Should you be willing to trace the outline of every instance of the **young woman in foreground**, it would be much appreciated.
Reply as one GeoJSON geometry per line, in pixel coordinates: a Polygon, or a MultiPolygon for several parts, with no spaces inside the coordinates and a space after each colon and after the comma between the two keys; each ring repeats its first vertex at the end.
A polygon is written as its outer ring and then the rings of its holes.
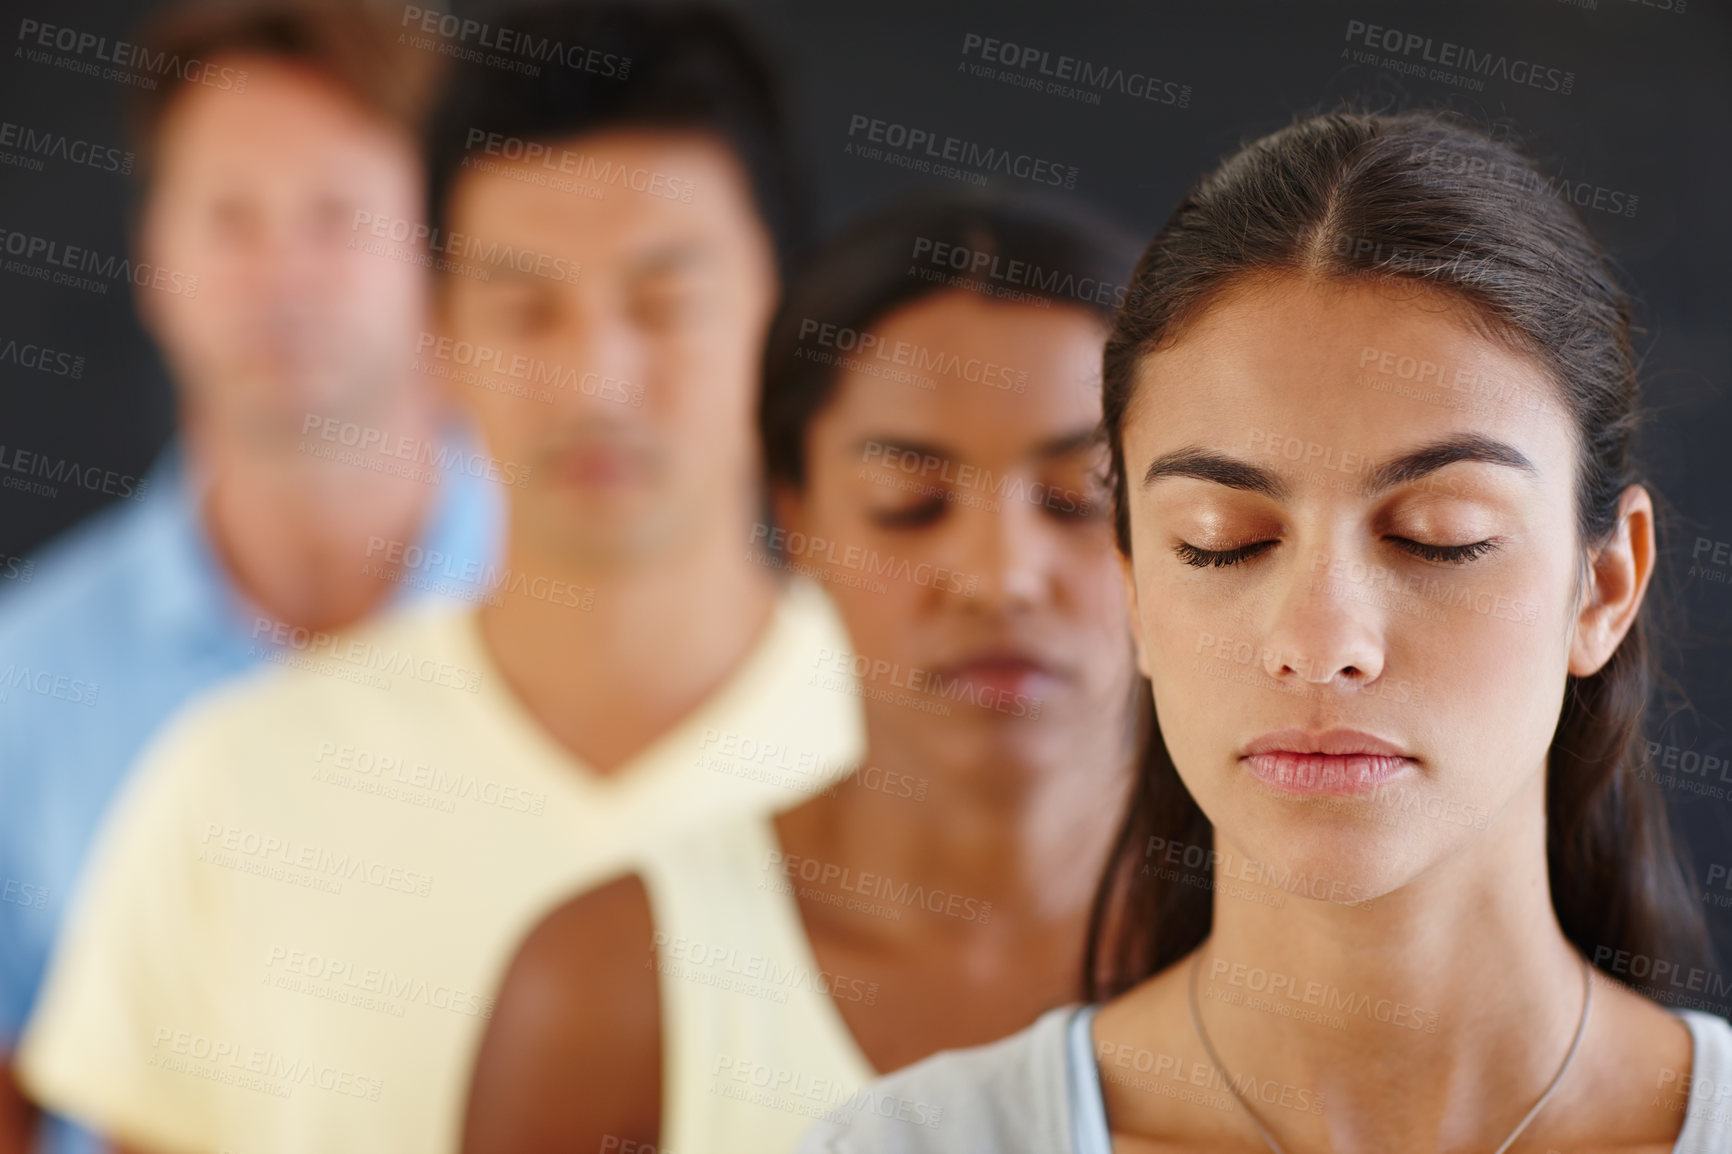
{"type": "Polygon", "coordinates": [[[1732,1148],[1732,1028],[1706,1013],[1669,1011],[1591,967],[1706,975],[1704,927],[1651,784],[1638,781],[1635,738],[1652,679],[1641,607],[1655,561],[1654,510],[1629,454],[1637,397],[1626,302],[1570,207],[1502,174],[1532,172],[1515,152],[1435,115],[1315,117],[1246,147],[1193,190],[1144,254],[1104,357],[1104,420],[1114,467],[1117,529],[1165,754],[1147,761],[1100,894],[1085,1008],[1054,1010],[1013,1040],[924,1062],[880,1084],[880,1094],[942,1106],[937,1128],[878,1117],[817,1125],[801,1151],[1339,1154],[1398,1151],[1723,1154],[1732,1148]]]}
{"type": "Polygon", "coordinates": [[[951,200],[883,212],[826,247],[790,289],[767,345],[761,427],[781,549],[790,564],[825,579],[853,640],[853,654],[814,655],[814,680],[864,697],[865,763],[835,790],[818,793],[835,775],[786,749],[764,759],[758,734],[716,734],[690,751],[724,773],[765,770],[816,797],[775,818],[721,825],[649,854],[639,874],[575,899],[551,914],[524,943],[506,978],[474,1074],[464,1145],[469,1154],[636,1151],[639,1143],[683,1154],[788,1154],[813,1118],[881,1108],[857,1092],[876,1076],[941,1050],[1004,1038],[1075,995],[1093,892],[1130,786],[1142,697],[1102,479],[1099,368],[1113,294],[1134,252],[1066,219],[991,201],[951,200]],[[1008,294],[992,270],[1055,273],[1050,288],[1008,294]]]}

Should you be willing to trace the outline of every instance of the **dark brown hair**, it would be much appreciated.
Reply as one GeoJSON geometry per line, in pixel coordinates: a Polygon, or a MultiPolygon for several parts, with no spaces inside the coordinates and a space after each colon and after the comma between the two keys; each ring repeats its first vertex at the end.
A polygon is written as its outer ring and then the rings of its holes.
{"type": "Polygon", "coordinates": [[[838,361],[811,340],[808,331],[820,323],[858,334],[891,312],[946,291],[970,291],[991,299],[1083,308],[1107,320],[1125,292],[1124,282],[1136,252],[1135,242],[1095,213],[1086,214],[1061,202],[993,189],[933,192],[880,207],[850,224],[811,254],[786,287],[765,344],[758,421],[767,483],[801,489],[806,481],[806,437],[813,419],[831,402],[839,382],[838,361]]]}
{"type": "Polygon", "coordinates": [[[740,165],[759,218],[772,240],[783,277],[809,240],[808,193],[791,142],[782,87],[773,56],[734,7],[707,0],[526,0],[489,17],[527,44],[584,46],[595,66],[542,65],[534,71],[457,67],[436,104],[427,136],[429,170],[428,219],[435,227],[447,228],[453,189],[475,159],[473,137],[476,130],[529,142],[552,143],[617,131],[694,133],[723,144],[740,165]]]}
{"type": "MultiPolygon", "coordinates": [[[[1104,354],[1103,407],[1119,546],[1130,554],[1122,428],[1144,354],[1173,342],[1225,289],[1258,278],[1291,275],[1432,289],[1461,306],[1482,332],[1544,367],[1578,436],[1576,521],[1584,558],[1615,530],[1620,494],[1640,478],[1630,447],[1640,408],[1628,300],[1609,272],[1607,258],[1567,203],[1544,193],[1545,181],[1520,151],[1445,113],[1339,113],[1308,118],[1245,146],[1196,183],[1142,255],[1104,354]]],[[[1711,965],[1707,930],[1656,785],[1638,776],[1640,725],[1658,676],[1649,641],[1651,606],[1646,603],[1619,648],[1599,673],[1569,679],[1548,759],[1546,801],[1551,897],[1564,934],[1594,963],[1622,950],[1685,967],[1711,965]]],[[[1092,1001],[1115,995],[1185,957],[1206,938],[1212,922],[1211,825],[1178,776],[1149,707],[1143,761],[1092,912],[1084,972],[1085,996],[1092,1001]],[[1185,874],[1143,867],[1150,844],[1195,847],[1202,866],[1185,874]]]]}
{"type": "Polygon", "coordinates": [[[399,28],[385,16],[370,11],[358,0],[192,0],[171,6],[147,21],[139,36],[143,58],[176,63],[154,71],[156,86],[139,92],[129,108],[129,129],[138,159],[140,200],[149,186],[163,120],[177,97],[203,74],[191,65],[239,55],[259,56],[304,67],[324,77],[365,110],[417,141],[439,73],[438,37],[414,31],[427,48],[399,43],[399,28]]]}

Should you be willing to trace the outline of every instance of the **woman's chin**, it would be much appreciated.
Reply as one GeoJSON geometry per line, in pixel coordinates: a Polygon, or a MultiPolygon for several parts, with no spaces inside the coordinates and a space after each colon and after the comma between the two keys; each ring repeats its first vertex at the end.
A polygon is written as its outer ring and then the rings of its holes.
{"type": "Polygon", "coordinates": [[[1325,824],[1280,821],[1247,831],[1237,850],[1223,838],[1214,872],[1216,884],[1227,896],[1240,896],[1277,909],[1294,901],[1313,901],[1348,906],[1372,901],[1400,889],[1426,868],[1428,844],[1414,836],[1416,831],[1381,825],[1358,827],[1352,822],[1332,821],[1325,824]]]}

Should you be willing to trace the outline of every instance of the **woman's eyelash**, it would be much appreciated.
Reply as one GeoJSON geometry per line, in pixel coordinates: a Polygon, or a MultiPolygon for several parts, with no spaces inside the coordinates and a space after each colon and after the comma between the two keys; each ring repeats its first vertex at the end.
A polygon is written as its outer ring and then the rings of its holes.
{"type": "MultiPolygon", "coordinates": [[[[871,511],[870,516],[877,525],[886,528],[919,528],[935,523],[946,513],[950,498],[935,498],[911,506],[871,511]]],[[[1067,498],[1059,502],[1046,504],[1045,512],[1055,520],[1069,524],[1095,522],[1103,519],[1105,506],[1099,503],[1091,503],[1086,499],[1067,498]]]]}
{"type": "Polygon", "coordinates": [[[1258,554],[1277,543],[1271,539],[1237,547],[1231,550],[1217,551],[1205,550],[1182,541],[1175,548],[1175,552],[1183,563],[1199,568],[1227,566],[1237,564],[1258,554]]]}
{"type": "Polygon", "coordinates": [[[1463,564],[1498,548],[1498,541],[1492,539],[1456,546],[1444,546],[1432,545],[1397,537],[1389,538],[1401,548],[1419,558],[1430,561],[1454,564],[1463,564]]]}
{"type": "Polygon", "coordinates": [[[872,518],[880,526],[891,528],[914,527],[932,523],[945,512],[945,502],[941,499],[934,499],[903,508],[876,510],[872,511],[872,518]]]}
{"type": "MultiPolygon", "coordinates": [[[[1427,561],[1451,564],[1465,564],[1497,548],[1499,543],[1494,539],[1454,546],[1433,545],[1398,537],[1390,537],[1391,541],[1408,553],[1427,561]]],[[[1207,550],[1182,542],[1174,548],[1181,562],[1197,568],[1224,567],[1238,564],[1260,554],[1278,542],[1266,540],[1220,551],[1207,550]]]]}

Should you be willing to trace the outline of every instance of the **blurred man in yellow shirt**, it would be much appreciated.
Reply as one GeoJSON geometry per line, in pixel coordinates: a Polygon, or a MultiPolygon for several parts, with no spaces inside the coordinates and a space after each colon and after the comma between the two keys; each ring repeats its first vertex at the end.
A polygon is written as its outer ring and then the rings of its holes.
{"type": "MultiPolygon", "coordinates": [[[[89,1148],[90,1139],[52,1116],[43,1125],[15,1088],[9,1066],[103,815],[148,739],[179,707],[228,677],[295,653],[271,640],[279,629],[335,631],[429,590],[473,598],[485,593],[478,580],[421,583],[409,569],[367,552],[375,539],[404,539],[476,574],[495,561],[503,504],[502,486],[456,466],[474,451],[412,353],[429,323],[431,277],[419,261],[380,261],[346,243],[357,208],[420,218],[424,177],[418,144],[439,57],[397,43],[394,22],[367,16],[358,6],[299,0],[170,8],[137,43],[106,39],[152,86],[130,89],[134,150],[112,159],[137,179],[131,246],[119,271],[176,389],[175,434],[143,479],[56,457],[19,429],[0,436],[0,463],[9,482],[39,470],[123,497],[44,548],[0,593],[0,1152],[27,1147],[35,1130],[56,1153],[89,1148]],[[425,450],[433,468],[413,467],[368,445],[328,454],[308,414],[425,450]]],[[[61,42],[68,30],[53,17],[20,21],[18,38],[28,53],[61,42]]],[[[42,294],[80,293],[46,284],[42,294]]]]}
{"type": "MultiPolygon", "coordinates": [[[[754,421],[757,366],[795,211],[771,75],[734,22],[715,11],[618,5],[528,9],[471,25],[404,8],[404,39],[455,59],[430,142],[431,208],[426,229],[381,205],[352,216],[353,242],[382,261],[403,259],[424,242],[437,271],[439,324],[420,341],[420,361],[473,412],[486,440],[486,458],[464,465],[503,481],[510,499],[505,557],[479,610],[410,612],[354,636],[284,633],[298,665],[240,685],[186,713],[151,750],[106,842],[21,1054],[28,1089],[128,1145],[163,1151],[361,1149],[419,1154],[455,1149],[470,1065],[498,978],[518,941],[550,903],[695,823],[793,804],[852,767],[861,739],[856,698],[811,674],[847,646],[826,596],[762,563],[754,421]]],[[[403,541],[378,540],[371,553],[424,580],[471,576],[403,541]]],[[[358,424],[317,415],[308,435],[333,444],[401,448],[358,424]]]]}

